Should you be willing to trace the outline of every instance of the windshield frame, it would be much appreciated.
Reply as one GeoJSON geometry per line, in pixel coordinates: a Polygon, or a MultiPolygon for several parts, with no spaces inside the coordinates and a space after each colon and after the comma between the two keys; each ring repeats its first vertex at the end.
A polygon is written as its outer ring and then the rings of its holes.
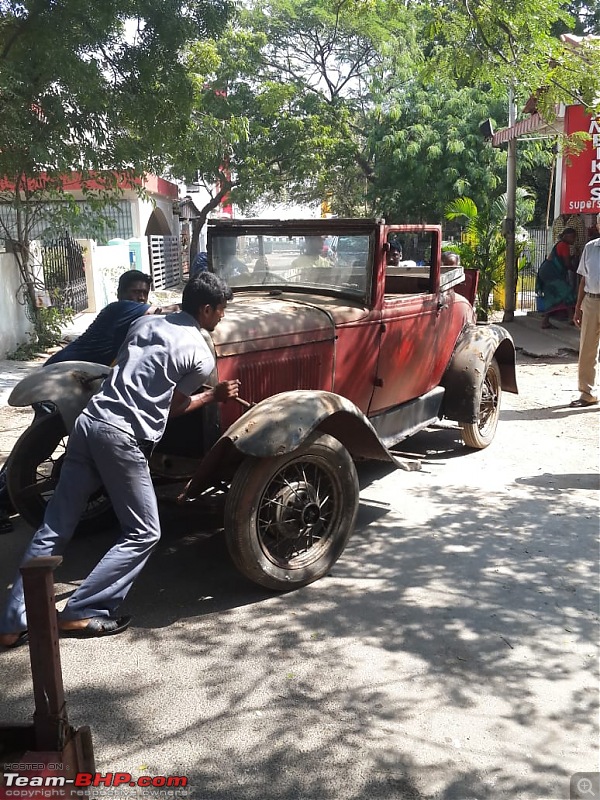
{"type": "MultiPolygon", "coordinates": [[[[207,241],[208,270],[218,275],[223,273],[217,265],[218,253],[217,241],[223,237],[250,237],[264,243],[266,237],[293,240],[309,237],[321,237],[324,242],[355,235],[366,238],[369,251],[365,253],[364,276],[364,286],[355,288],[341,282],[337,285],[325,284],[316,277],[314,281],[303,279],[293,282],[287,281],[275,273],[269,275],[269,280],[249,280],[240,285],[224,276],[234,294],[247,292],[266,291],[270,293],[291,293],[312,294],[341,298],[367,305],[371,304],[375,254],[378,243],[380,221],[372,219],[304,219],[296,220],[212,220],[208,222],[207,241]]],[[[259,246],[255,258],[264,254],[264,249],[259,246]]],[[[293,252],[297,256],[301,254],[299,250],[293,252]]]]}

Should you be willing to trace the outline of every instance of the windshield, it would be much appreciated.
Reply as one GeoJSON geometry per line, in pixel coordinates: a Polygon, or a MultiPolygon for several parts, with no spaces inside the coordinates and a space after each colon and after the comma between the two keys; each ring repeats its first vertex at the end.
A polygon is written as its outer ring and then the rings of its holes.
{"type": "Polygon", "coordinates": [[[368,234],[348,235],[337,237],[298,235],[291,234],[283,236],[225,234],[215,231],[211,238],[211,269],[228,283],[232,288],[269,286],[296,291],[307,289],[313,292],[321,290],[331,293],[350,294],[363,297],[366,291],[370,259],[370,238],[368,234]]]}

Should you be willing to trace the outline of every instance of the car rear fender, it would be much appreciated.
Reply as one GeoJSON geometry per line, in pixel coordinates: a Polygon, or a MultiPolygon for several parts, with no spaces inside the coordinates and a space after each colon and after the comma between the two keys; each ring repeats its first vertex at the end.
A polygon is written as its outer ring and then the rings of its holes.
{"type": "Polygon", "coordinates": [[[499,325],[470,325],[461,333],[448,366],[440,384],[446,389],[441,413],[447,418],[465,423],[473,423],[478,420],[483,382],[487,369],[493,358],[497,361],[500,370],[502,390],[517,394],[515,348],[511,335],[499,325]]]}
{"type": "Polygon", "coordinates": [[[420,469],[420,462],[401,459],[395,456],[384,446],[368,419],[353,403],[337,394],[325,391],[294,390],[277,394],[262,401],[250,409],[231,425],[201,462],[188,487],[187,495],[193,497],[222,478],[245,457],[268,458],[290,453],[299,448],[314,431],[318,430],[333,436],[341,442],[355,460],[360,458],[388,461],[400,468],[407,470],[420,469]]]}
{"type": "Polygon", "coordinates": [[[52,364],[42,368],[36,369],[17,384],[12,391],[8,399],[9,405],[19,407],[44,403],[53,403],[63,419],[67,432],[71,431],[77,417],[100,386],[103,380],[110,373],[110,367],[100,364],[78,361],[68,361],[52,364]]]}

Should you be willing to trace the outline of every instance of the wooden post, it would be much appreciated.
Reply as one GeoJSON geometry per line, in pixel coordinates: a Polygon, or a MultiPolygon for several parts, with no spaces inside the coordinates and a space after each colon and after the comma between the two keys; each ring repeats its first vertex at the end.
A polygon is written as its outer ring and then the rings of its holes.
{"type": "Polygon", "coordinates": [[[22,573],[29,634],[29,646],[35,704],[34,721],[36,748],[42,751],[62,751],[69,730],[60,659],[59,636],[55,598],[53,573],[63,560],[60,556],[33,558],[20,569],[22,573]]]}

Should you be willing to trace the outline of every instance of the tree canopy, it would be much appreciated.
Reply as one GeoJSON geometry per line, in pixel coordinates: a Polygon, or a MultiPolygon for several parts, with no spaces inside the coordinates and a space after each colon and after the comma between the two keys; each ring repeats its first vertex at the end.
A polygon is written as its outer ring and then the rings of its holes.
{"type": "MultiPolygon", "coordinates": [[[[201,181],[212,194],[203,212],[207,213],[227,196],[245,211],[259,200],[327,201],[338,214],[383,214],[393,220],[439,220],[448,201],[466,193],[480,206],[483,198],[502,191],[505,155],[485,145],[478,126],[490,116],[498,128],[506,124],[506,94],[510,85],[522,103],[536,92],[540,109],[551,115],[557,101],[579,101],[593,108],[599,97],[598,45],[593,39],[574,49],[557,36],[563,31],[598,32],[598,8],[595,0],[521,0],[517,3],[452,0],[260,0],[239,6],[233,15],[226,0],[89,0],[0,0],[0,136],[5,145],[0,153],[0,172],[14,181],[20,176],[104,169],[116,171],[169,171],[173,177],[201,181]]],[[[542,147],[526,147],[526,165],[532,180],[550,156],[542,147]]]]}
{"type": "MultiPolygon", "coordinates": [[[[597,49],[593,41],[574,52],[556,34],[579,24],[578,30],[593,28],[595,15],[583,0],[573,0],[569,6],[557,0],[525,0],[519,4],[465,3],[448,0],[403,3],[378,0],[260,0],[239,10],[222,37],[196,43],[189,51],[187,63],[195,85],[193,108],[184,137],[174,144],[171,161],[174,175],[199,178],[212,193],[206,213],[226,195],[245,211],[257,200],[327,201],[335,214],[383,214],[391,219],[418,220],[442,218],[445,205],[455,196],[467,193],[480,203],[483,197],[502,191],[506,155],[486,145],[478,127],[490,116],[497,128],[507,124],[507,93],[510,85],[522,104],[536,92],[539,106],[550,116],[558,99],[572,102],[575,97],[592,107],[598,92],[597,49]]],[[[532,181],[542,181],[537,172],[552,160],[547,148],[527,145],[524,164],[532,181]]]]}
{"type": "Polygon", "coordinates": [[[28,242],[36,218],[46,201],[63,195],[62,176],[76,170],[84,178],[93,171],[96,182],[104,183],[105,199],[117,189],[119,171],[131,176],[164,169],[168,141],[187,125],[192,95],[189,76],[180,55],[186,44],[200,37],[216,35],[228,17],[228,0],[87,0],[1,0],[0,13],[0,201],[14,213],[1,215],[5,237],[19,242],[15,251],[20,263],[24,282],[31,288],[33,278],[28,268],[28,242]]]}
{"type": "Polygon", "coordinates": [[[83,3],[78,0],[5,2],[0,5],[0,139],[3,143],[0,155],[0,171],[9,177],[22,171],[123,168],[139,171],[162,166],[162,150],[174,127],[182,126],[188,112],[191,93],[187,73],[179,55],[186,42],[217,32],[228,11],[224,0],[200,3],[183,0],[107,0],[83,3]]]}
{"type": "Polygon", "coordinates": [[[428,68],[430,72],[440,71],[467,82],[485,81],[504,90],[511,86],[522,101],[535,94],[538,98],[538,106],[548,117],[553,115],[556,102],[580,102],[592,109],[598,108],[600,102],[598,77],[600,65],[600,43],[597,39],[584,42],[577,49],[560,39],[558,32],[571,30],[578,25],[582,29],[595,26],[598,12],[596,3],[579,0],[569,3],[559,0],[522,0],[518,2],[502,3],[479,0],[464,2],[453,0],[441,0],[430,5],[431,17],[427,30],[432,44],[428,68]]]}

